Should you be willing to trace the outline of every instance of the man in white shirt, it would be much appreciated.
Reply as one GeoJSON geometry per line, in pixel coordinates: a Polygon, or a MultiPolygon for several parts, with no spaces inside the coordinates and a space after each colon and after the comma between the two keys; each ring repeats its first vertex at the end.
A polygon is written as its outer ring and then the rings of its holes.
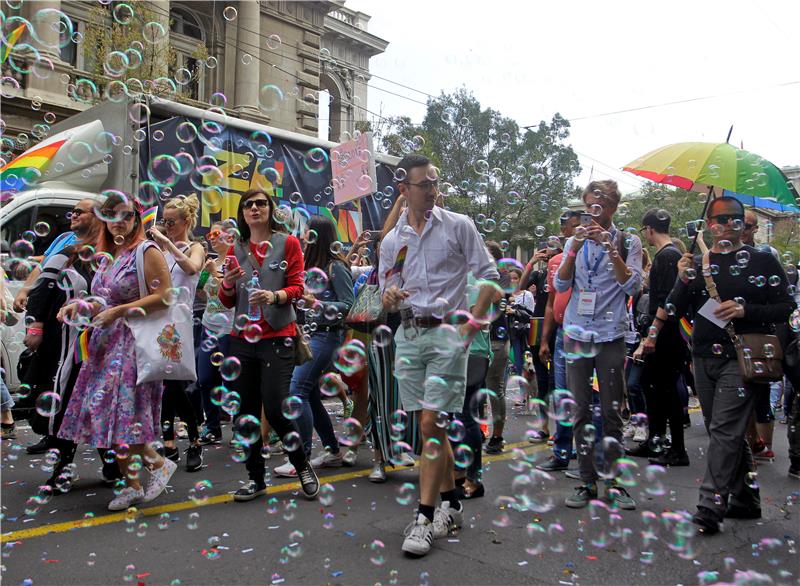
{"type": "Polygon", "coordinates": [[[397,224],[381,242],[379,276],[385,309],[400,312],[402,323],[396,334],[396,376],[402,403],[405,411],[421,411],[420,427],[425,445],[420,467],[420,503],[415,522],[408,528],[402,551],[417,556],[426,555],[435,537],[443,537],[462,522],[463,510],[455,491],[453,454],[441,422],[440,414],[460,412],[464,406],[467,356],[467,347],[484,322],[486,312],[499,290],[495,283],[500,276],[471,218],[436,207],[438,174],[427,158],[420,155],[408,155],[399,162],[395,177],[400,195],[405,196],[408,206],[402,213],[397,224]],[[471,271],[481,283],[477,301],[468,320],[450,319],[460,309],[467,316],[466,292],[467,274],[471,271]],[[435,508],[440,493],[443,505],[435,508]]]}

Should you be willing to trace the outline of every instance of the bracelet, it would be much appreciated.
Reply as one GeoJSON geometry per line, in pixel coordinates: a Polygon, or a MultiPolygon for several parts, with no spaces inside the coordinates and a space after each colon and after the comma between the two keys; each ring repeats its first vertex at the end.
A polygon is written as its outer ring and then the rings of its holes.
{"type": "Polygon", "coordinates": [[[577,252],[573,249],[571,247],[567,254],[569,258],[570,257],[575,257],[577,256],[577,252]]]}
{"type": "Polygon", "coordinates": [[[232,290],[236,287],[232,285],[228,286],[224,280],[222,280],[221,284],[221,288],[224,290],[228,290],[226,291],[232,290]]]}
{"type": "Polygon", "coordinates": [[[27,329],[27,333],[30,335],[39,336],[43,335],[43,329],[41,328],[32,328],[32,327],[27,329]]]}

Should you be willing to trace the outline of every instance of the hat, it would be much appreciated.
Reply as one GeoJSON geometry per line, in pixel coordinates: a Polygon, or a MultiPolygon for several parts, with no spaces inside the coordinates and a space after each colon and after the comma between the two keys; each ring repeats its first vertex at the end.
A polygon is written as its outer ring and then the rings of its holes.
{"type": "Polygon", "coordinates": [[[666,210],[653,208],[647,211],[642,218],[642,227],[650,227],[661,233],[668,233],[671,220],[671,216],[666,210]]]}

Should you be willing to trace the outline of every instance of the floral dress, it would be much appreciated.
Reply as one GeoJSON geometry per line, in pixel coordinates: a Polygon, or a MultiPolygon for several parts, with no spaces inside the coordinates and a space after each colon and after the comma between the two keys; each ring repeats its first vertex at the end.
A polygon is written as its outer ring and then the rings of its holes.
{"type": "MultiPolygon", "coordinates": [[[[89,358],[83,362],[58,435],[62,438],[102,448],[123,444],[141,444],[155,441],[158,436],[163,387],[163,383],[159,381],[136,385],[137,367],[134,352],[135,344],[134,337],[124,319],[119,319],[106,328],[93,328],[89,343],[89,358]]],[[[98,270],[92,282],[92,294],[104,298],[110,308],[140,299],[136,262],[136,247],[122,253],[107,268],[98,270]]],[[[143,243],[139,246],[149,246],[153,243],[143,243]]]]}

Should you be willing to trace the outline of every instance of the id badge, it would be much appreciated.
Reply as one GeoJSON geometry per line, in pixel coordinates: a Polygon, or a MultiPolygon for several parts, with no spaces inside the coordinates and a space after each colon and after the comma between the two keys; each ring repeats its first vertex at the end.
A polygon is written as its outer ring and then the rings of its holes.
{"type": "Polygon", "coordinates": [[[578,314],[582,316],[593,316],[595,308],[597,293],[593,291],[582,291],[579,293],[578,304],[578,314]]]}

